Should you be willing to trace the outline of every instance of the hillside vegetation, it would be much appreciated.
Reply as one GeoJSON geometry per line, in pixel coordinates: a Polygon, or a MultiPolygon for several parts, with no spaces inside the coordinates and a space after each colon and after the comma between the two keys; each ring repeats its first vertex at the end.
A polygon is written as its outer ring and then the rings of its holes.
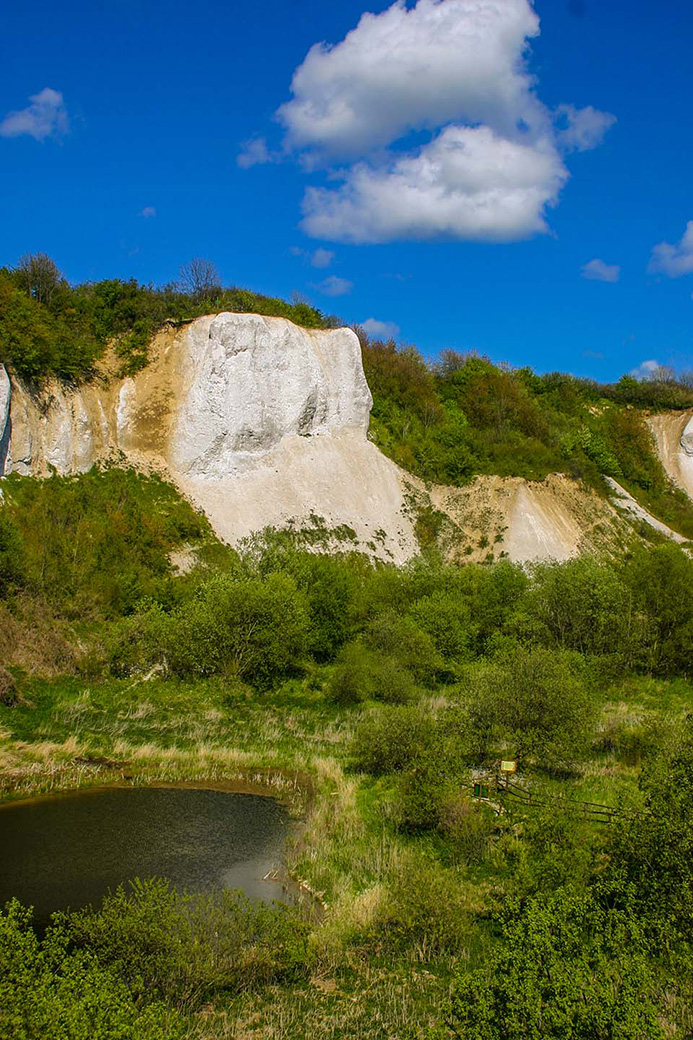
{"type": "Polygon", "coordinates": [[[313,539],[308,553],[298,534],[268,532],[235,552],[217,543],[206,524],[163,481],[108,469],[72,478],[7,478],[0,507],[1,788],[5,798],[116,780],[132,783],[267,776],[268,789],[287,796],[306,820],[287,853],[289,868],[318,894],[325,907],[317,921],[287,909],[255,911],[237,898],[190,901],[161,881],[142,880],[88,910],[59,916],[45,940],[35,938],[28,914],[15,903],[0,914],[0,1032],[24,1022],[22,1036],[33,1039],[167,1037],[380,1040],[579,1038],[685,1039],[691,1031],[693,905],[691,901],[693,714],[693,560],[675,545],[639,546],[606,565],[589,558],[525,569],[512,564],[449,566],[431,553],[402,568],[375,564],[356,554],[324,555],[313,539]],[[473,800],[474,770],[493,770],[500,757],[518,758],[520,784],[538,804],[504,801],[501,807],[473,800]],[[578,798],[623,810],[609,825],[585,818],[578,798]]]}
{"type": "Polygon", "coordinates": [[[645,417],[652,412],[693,407],[693,386],[663,370],[650,379],[638,379],[626,375],[613,385],[554,372],[540,377],[530,369],[493,364],[487,357],[444,351],[438,363],[429,365],[413,347],[398,348],[394,342],[371,341],[360,329],[365,373],[374,398],[370,434],[375,443],[404,469],[434,483],[462,486],[481,473],[538,480],[553,472],[564,472],[603,491],[602,475],[612,476],[657,516],[685,536],[693,539],[693,506],[686,495],[673,487],[658,458],[645,417]]]}
{"type": "Polygon", "coordinates": [[[236,287],[223,288],[213,266],[198,260],[201,271],[183,269],[184,281],[161,288],[141,284],[134,280],[109,279],[72,286],[65,280],[52,260],[43,254],[24,257],[16,269],[0,268],[0,360],[25,380],[36,382],[53,375],[65,381],[76,382],[89,378],[96,362],[110,342],[114,343],[124,374],[131,374],[146,364],[151,337],[167,321],[184,322],[214,311],[233,311],[284,317],[307,327],[324,328],[330,322],[318,311],[302,301],[293,304],[236,287]]]}

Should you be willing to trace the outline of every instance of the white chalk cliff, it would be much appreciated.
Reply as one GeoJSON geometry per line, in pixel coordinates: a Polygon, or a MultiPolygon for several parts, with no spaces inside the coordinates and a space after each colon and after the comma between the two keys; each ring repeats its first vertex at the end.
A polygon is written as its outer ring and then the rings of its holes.
{"type": "Polygon", "coordinates": [[[331,528],[347,525],[355,531],[359,544],[386,558],[401,561],[416,552],[416,538],[406,512],[400,470],[366,439],[372,398],[364,376],[358,339],[351,329],[306,330],[284,319],[242,314],[224,313],[199,319],[179,329],[166,329],[154,339],[151,363],[133,378],[116,379],[103,376],[76,390],[52,382],[38,399],[15,381],[11,391],[5,370],[0,368],[0,439],[4,432],[6,448],[0,472],[45,475],[52,469],[61,474],[83,472],[99,461],[122,461],[158,470],[174,481],[208,516],[218,535],[233,543],[267,526],[303,525],[317,515],[331,528]]]}
{"type": "MultiPolygon", "coordinates": [[[[107,360],[96,378],[76,390],[52,381],[36,396],[0,368],[0,474],[40,475],[82,473],[99,461],[160,472],[206,513],[217,534],[232,544],[267,527],[310,526],[318,517],[328,529],[352,528],[356,540],[340,543],[395,562],[404,562],[418,552],[411,505],[432,506],[446,518],[445,551],[449,558],[470,562],[501,553],[511,560],[566,559],[586,550],[615,547],[629,521],[595,493],[559,474],[532,483],[517,478],[479,477],[467,488],[428,487],[386,458],[367,437],[372,398],[364,376],[359,341],[351,329],[305,330],[284,319],[221,312],[178,327],[168,326],[153,339],[150,364],[133,378],[118,378],[107,360]]],[[[693,422],[656,416],[664,425],[655,429],[662,452],[674,461],[680,483],[693,475],[693,422]]]]}

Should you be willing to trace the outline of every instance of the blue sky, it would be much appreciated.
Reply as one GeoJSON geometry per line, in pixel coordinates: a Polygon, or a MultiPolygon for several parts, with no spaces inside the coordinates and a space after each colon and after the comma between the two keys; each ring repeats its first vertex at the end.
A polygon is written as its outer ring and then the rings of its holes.
{"type": "Polygon", "coordinates": [[[428,0],[396,5],[349,0],[263,0],[262,4],[128,0],[56,2],[5,0],[0,17],[0,263],[13,264],[23,252],[48,251],[72,281],[132,276],[159,284],[176,278],[179,265],[196,254],[215,260],[226,282],[286,297],[294,290],[345,320],[397,326],[399,338],[434,356],[441,348],[476,349],[502,361],[611,379],[650,360],[693,368],[693,225],[693,127],[689,113],[693,84],[693,10],[688,0],[537,0],[428,0]]]}

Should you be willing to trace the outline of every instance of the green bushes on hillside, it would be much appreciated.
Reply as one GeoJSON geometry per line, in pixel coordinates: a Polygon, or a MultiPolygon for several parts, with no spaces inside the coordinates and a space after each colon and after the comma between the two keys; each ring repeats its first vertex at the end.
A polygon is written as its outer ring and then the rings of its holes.
{"type": "Polygon", "coordinates": [[[213,287],[211,291],[198,292],[190,285],[181,288],[174,284],[160,288],[140,284],[135,280],[110,279],[73,286],[64,279],[49,257],[38,255],[23,258],[17,269],[0,268],[0,360],[23,379],[36,383],[51,375],[73,383],[88,378],[107,344],[113,340],[124,373],[131,374],[146,364],[151,337],[166,321],[185,322],[207,313],[223,311],[249,312],[284,317],[306,327],[324,328],[329,322],[318,310],[301,301],[293,304],[244,289],[213,287]],[[46,274],[50,280],[50,291],[46,291],[46,274]]]}
{"type": "Polygon", "coordinates": [[[693,407],[693,387],[667,372],[656,373],[653,379],[638,380],[626,375],[617,384],[602,384],[557,373],[538,376],[528,368],[514,369],[481,356],[444,351],[438,363],[429,366],[413,347],[397,348],[394,342],[372,341],[359,329],[365,370],[374,398],[370,435],[380,448],[404,468],[432,482],[464,486],[478,473],[541,479],[551,472],[565,472],[603,490],[602,473],[619,480],[660,518],[693,539],[693,509],[688,498],[671,485],[655,453],[652,436],[643,418],[647,410],[693,407]]]}

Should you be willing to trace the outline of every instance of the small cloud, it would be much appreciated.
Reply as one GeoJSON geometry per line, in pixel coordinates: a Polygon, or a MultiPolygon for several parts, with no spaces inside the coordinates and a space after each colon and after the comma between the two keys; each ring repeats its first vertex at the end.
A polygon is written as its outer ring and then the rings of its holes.
{"type": "Polygon", "coordinates": [[[593,149],[599,145],[607,132],[617,121],[613,114],[600,111],[591,106],[579,109],[569,104],[561,104],[555,110],[557,128],[556,137],[559,146],[565,151],[576,151],[580,152],[593,149]]]}
{"type": "Polygon", "coordinates": [[[683,236],[679,242],[673,245],[664,241],[654,246],[648,268],[651,273],[661,273],[669,277],[674,278],[693,273],[693,221],[689,221],[683,236]]]}
{"type": "Polygon", "coordinates": [[[314,286],[321,293],[328,296],[335,297],[349,294],[353,288],[353,282],[346,279],[331,275],[326,278],[320,283],[314,286]]]}
{"type": "Polygon", "coordinates": [[[629,374],[634,377],[640,379],[645,379],[650,378],[655,374],[660,371],[663,367],[660,362],[654,359],[650,359],[642,362],[640,365],[630,371],[629,374]]]}
{"type": "Polygon", "coordinates": [[[293,256],[300,257],[309,263],[315,268],[322,269],[329,267],[335,257],[335,253],[329,250],[319,247],[312,252],[297,246],[292,246],[289,251],[293,256]]]}
{"type": "Polygon", "coordinates": [[[5,137],[31,136],[38,141],[43,141],[49,137],[59,138],[69,132],[69,120],[61,92],[46,87],[36,95],[30,96],[30,104],[22,110],[9,112],[0,123],[0,136],[5,137]]]}
{"type": "Polygon", "coordinates": [[[246,169],[256,165],[269,163],[273,161],[273,157],[269,151],[264,137],[256,137],[246,141],[241,145],[241,149],[237,157],[237,165],[242,168],[246,169]]]}
{"type": "Polygon", "coordinates": [[[596,280],[604,282],[614,283],[618,281],[620,276],[620,266],[606,264],[603,260],[595,258],[582,266],[581,271],[583,277],[589,280],[596,280]]]}
{"type": "Polygon", "coordinates": [[[157,214],[156,208],[152,206],[146,206],[139,212],[139,216],[145,219],[155,218],[157,214]]]}
{"type": "Polygon", "coordinates": [[[360,323],[361,327],[367,334],[371,338],[387,340],[396,338],[400,332],[400,328],[396,323],[389,321],[383,321],[373,318],[370,318],[360,323]]]}
{"type": "Polygon", "coordinates": [[[310,258],[311,265],[316,268],[325,268],[329,267],[333,260],[335,255],[332,251],[322,248],[317,248],[312,254],[310,258]]]}
{"type": "Polygon", "coordinates": [[[587,359],[595,359],[600,360],[604,359],[605,355],[603,353],[591,350],[585,350],[581,352],[581,357],[587,359]]]}

